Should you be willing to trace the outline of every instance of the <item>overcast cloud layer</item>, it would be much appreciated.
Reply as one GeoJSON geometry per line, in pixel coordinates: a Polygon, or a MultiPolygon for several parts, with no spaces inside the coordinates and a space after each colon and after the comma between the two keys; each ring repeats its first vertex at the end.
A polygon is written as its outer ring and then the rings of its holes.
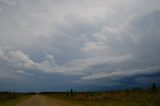
{"type": "Polygon", "coordinates": [[[160,12],[160,0],[81,0],[0,0],[0,86],[1,86],[0,90],[19,90],[23,91],[32,90],[64,90],[72,88],[81,90],[117,86],[122,87],[145,85],[160,81],[160,12]]]}

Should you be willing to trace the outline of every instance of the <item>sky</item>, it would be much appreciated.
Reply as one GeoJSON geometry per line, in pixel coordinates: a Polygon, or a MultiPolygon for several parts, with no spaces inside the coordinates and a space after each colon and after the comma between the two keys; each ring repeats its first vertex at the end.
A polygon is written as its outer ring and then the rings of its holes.
{"type": "Polygon", "coordinates": [[[154,82],[160,85],[160,5],[160,0],[0,0],[0,91],[66,91],[70,89],[87,91],[90,90],[101,90],[116,89],[132,87],[149,87],[154,82]]]}

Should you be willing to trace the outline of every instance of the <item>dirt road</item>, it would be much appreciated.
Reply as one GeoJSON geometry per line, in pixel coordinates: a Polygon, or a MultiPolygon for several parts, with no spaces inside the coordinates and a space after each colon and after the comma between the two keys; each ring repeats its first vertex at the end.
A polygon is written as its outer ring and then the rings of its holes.
{"type": "Polygon", "coordinates": [[[29,98],[30,99],[25,100],[15,106],[73,106],[71,104],[64,101],[62,101],[58,100],[58,101],[48,97],[41,95],[35,95],[29,98]]]}

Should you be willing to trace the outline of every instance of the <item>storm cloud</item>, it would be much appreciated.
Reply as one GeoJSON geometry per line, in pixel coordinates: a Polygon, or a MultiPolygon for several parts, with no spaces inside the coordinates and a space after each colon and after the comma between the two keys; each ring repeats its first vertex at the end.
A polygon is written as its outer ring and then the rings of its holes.
{"type": "Polygon", "coordinates": [[[121,82],[128,79],[133,79],[129,82],[126,82],[126,85],[134,84],[133,86],[139,85],[142,81],[146,84],[153,83],[150,81],[159,82],[160,77],[155,75],[160,73],[160,28],[160,6],[159,8],[160,1],[158,0],[150,1],[152,0],[125,0],[121,1],[113,0],[112,1],[106,0],[96,1],[98,0],[68,0],[70,1],[62,0],[0,0],[0,80],[1,78],[0,85],[3,86],[0,90],[7,90],[8,86],[16,90],[24,89],[27,90],[52,90],[57,90],[59,86],[64,88],[63,90],[74,87],[77,89],[88,89],[90,84],[95,87],[120,86],[125,86],[121,82]],[[148,79],[148,83],[145,82],[146,79],[148,79]],[[59,80],[59,83],[53,83],[59,80]]]}

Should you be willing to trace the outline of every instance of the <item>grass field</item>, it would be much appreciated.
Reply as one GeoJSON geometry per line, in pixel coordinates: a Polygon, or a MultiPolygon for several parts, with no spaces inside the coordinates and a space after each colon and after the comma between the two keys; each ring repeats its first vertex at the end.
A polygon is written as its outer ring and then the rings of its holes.
{"type": "MultiPolygon", "coordinates": [[[[160,106],[160,90],[153,91],[151,90],[143,90],[137,89],[139,90],[125,90],[119,91],[101,92],[59,92],[60,93],[56,92],[41,93],[37,94],[40,96],[36,96],[35,94],[29,94],[11,93],[0,93],[0,106],[15,106],[20,103],[28,100],[31,101],[27,98],[33,98],[30,100],[39,102],[40,101],[44,101],[43,104],[47,103],[51,105],[46,105],[49,106],[160,106]],[[56,104],[62,104],[60,105],[54,105],[56,104]],[[69,104],[67,105],[61,105],[63,104],[69,104]]],[[[27,106],[25,105],[17,105],[20,106],[27,106]]],[[[31,104],[30,106],[32,106],[32,104],[33,103],[28,103],[31,104]]],[[[33,106],[35,106],[36,102],[33,106]]],[[[42,106],[44,105],[39,105],[42,106]]]]}
{"type": "Polygon", "coordinates": [[[3,92],[0,93],[0,106],[16,106],[14,105],[24,100],[25,99],[30,97],[31,95],[30,94],[18,93],[3,92]]]}
{"type": "Polygon", "coordinates": [[[60,99],[71,103],[75,106],[160,106],[160,91],[153,92],[150,90],[127,90],[125,91],[121,91],[103,92],[85,92],[69,94],[70,93],[60,93],[54,94],[56,93],[50,94],[44,94],[56,99],[60,99]]]}

